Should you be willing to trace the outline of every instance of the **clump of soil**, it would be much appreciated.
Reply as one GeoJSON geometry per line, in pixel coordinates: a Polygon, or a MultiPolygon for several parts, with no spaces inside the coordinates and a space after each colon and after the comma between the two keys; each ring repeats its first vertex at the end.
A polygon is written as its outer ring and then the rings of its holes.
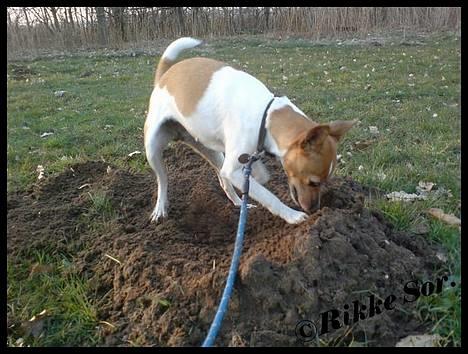
{"type": "MultiPolygon", "coordinates": [[[[8,196],[8,257],[14,262],[31,249],[44,247],[73,255],[75,269],[89,279],[100,299],[98,318],[111,323],[117,328],[110,332],[108,325],[101,328],[105,345],[127,345],[131,342],[143,345],[172,346],[197,346],[201,344],[214,316],[225,282],[234,244],[239,212],[225,196],[211,167],[190,149],[181,144],[176,144],[164,153],[169,172],[169,218],[159,225],[148,222],[157,197],[156,180],[152,173],[141,174],[116,168],[102,162],[89,162],[77,165],[57,176],[49,178],[27,191],[8,196]],[[93,209],[89,193],[105,192],[117,216],[106,220],[93,209]],[[120,264],[105,255],[118,259],[120,264]]],[[[374,346],[394,345],[401,337],[421,332],[426,328],[411,315],[412,305],[401,302],[403,285],[412,279],[427,278],[438,265],[433,247],[423,237],[395,231],[380,213],[366,209],[363,204],[367,192],[351,179],[335,177],[328,185],[322,199],[323,208],[302,225],[289,225],[260,206],[249,211],[243,254],[233,296],[216,344],[221,346],[304,346],[295,335],[295,326],[301,318],[318,322],[321,313],[331,309],[343,310],[343,306],[357,300],[365,303],[371,293],[383,299],[392,294],[397,296],[397,308],[358,322],[350,329],[346,327],[321,335],[320,339],[346,345],[352,339],[374,346]]],[[[291,206],[285,176],[278,162],[268,160],[266,164],[273,175],[267,187],[291,206]]]]}

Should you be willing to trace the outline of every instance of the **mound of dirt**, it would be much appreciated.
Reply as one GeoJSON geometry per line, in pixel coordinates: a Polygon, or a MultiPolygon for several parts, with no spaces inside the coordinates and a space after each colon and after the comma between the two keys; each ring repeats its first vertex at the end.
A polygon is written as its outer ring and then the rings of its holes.
{"type": "MultiPolygon", "coordinates": [[[[31,249],[45,248],[71,255],[77,271],[88,278],[100,300],[98,319],[113,323],[115,330],[103,325],[101,329],[105,345],[122,345],[197,346],[201,344],[214,316],[225,283],[234,245],[239,209],[234,207],[225,196],[211,167],[190,149],[181,144],[176,144],[164,153],[169,172],[169,218],[158,225],[147,223],[157,198],[156,180],[152,173],[143,174],[122,170],[102,162],[89,162],[76,165],[59,175],[49,178],[27,191],[8,196],[8,257],[14,262],[31,249]],[[98,191],[107,195],[117,216],[106,219],[94,211],[90,195],[98,191]]],[[[262,207],[250,209],[239,273],[230,305],[215,345],[226,346],[304,346],[296,336],[296,324],[303,319],[314,321],[320,327],[321,314],[332,309],[339,309],[343,323],[343,315],[349,303],[351,318],[353,301],[365,304],[371,294],[382,300],[393,294],[397,296],[396,307],[337,330],[329,328],[329,333],[321,334],[320,339],[345,346],[352,340],[378,346],[394,345],[401,337],[422,332],[426,327],[411,315],[412,304],[401,302],[403,285],[410,280],[430,277],[433,270],[438,266],[434,248],[423,237],[395,231],[381,214],[364,208],[365,190],[351,179],[334,177],[328,184],[322,198],[323,208],[302,225],[289,225],[262,207]]],[[[285,176],[276,160],[265,163],[273,175],[267,187],[291,206],[285,176]]],[[[315,345],[315,340],[304,345],[315,345]]]]}

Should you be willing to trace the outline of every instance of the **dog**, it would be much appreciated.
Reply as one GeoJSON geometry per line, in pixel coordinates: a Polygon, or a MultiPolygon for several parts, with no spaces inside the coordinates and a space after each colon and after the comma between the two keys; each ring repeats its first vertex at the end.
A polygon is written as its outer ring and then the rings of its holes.
{"type": "Polygon", "coordinates": [[[251,154],[256,151],[263,115],[266,113],[264,150],[279,159],[287,176],[291,198],[303,211],[293,209],[281,202],[276,196],[263,186],[269,179],[268,171],[260,160],[253,163],[250,183],[249,196],[273,213],[291,224],[299,224],[308,218],[308,214],[320,208],[320,191],[322,183],[331,176],[336,166],[337,143],[356,121],[335,121],[325,124],[316,123],[310,119],[286,97],[277,97],[260,81],[248,73],[236,69],[225,63],[208,58],[197,57],[176,61],[182,51],[198,46],[202,41],[189,37],[174,40],[165,50],[156,68],[155,80],[144,128],[144,142],[147,161],[157,177],[158,195],[157,202],[150,218],[153,223],[168,217],[168,183],[167,170],[162,157],[163,151],[170,141],[179,140],[188,145],[209,162],[216,172],[221,186],[229,200],[237,207],[243,203],[234,188],[241,190],[243,182],[242,164],[238,159],[241,154],[251,154]]]}

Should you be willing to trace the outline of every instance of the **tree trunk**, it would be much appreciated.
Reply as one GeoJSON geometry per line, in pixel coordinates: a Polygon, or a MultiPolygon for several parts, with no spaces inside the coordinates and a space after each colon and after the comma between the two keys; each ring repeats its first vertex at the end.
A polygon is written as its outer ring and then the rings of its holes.
{"type": "Polygon", "coordinates": [[[85,7],[85,22],[83,25],[85,36],[88,43],[91,36],[92,37],[90,29],[89,12],[89,7],[85,7]]]}
{"type": "Polygon", "coordinates": [[[114,29],[118,34],[119,39],[120,39],[125,42],[127,38],[126,37],[125,24],[124,11],[125,7],[112,7],[112,13],[113,19],[114,29]]]}
{"type": "Polygon", "coordinates": [[[183,8],[181,7],[176,7],[176,12],[179,24],[179,34],[182,35],[185,33],[185,24],[184,19],[183,8]]]}
{"type": "MultiPolygon", "coordinates": [[[[28,11],[27,8],[23,7],[22,9],[24,14],[27,26],[28,36],[27,34],[27,39],[31,38],[32,28],[29,19],[28,15],[28,11]]],[[[35,40],[36,38],[33,33],[32,37],[34,46],[36,46],[36,42],[35,40]]]]}
{"type": "Polygon", "coordinates": [[[192,10],[192,35],[197,36],[199,33],[198,25],[199,21],[199,8],[197,7],[193,7],[192,10]]]}
{"type": "MultiPolygon", "coordinates": [[[[49,18],[48,14],[47,9],[45,6],[43,9],[42,7],[43,13],[43,23],[49,32],[53,35],[55,34],[55,33],[51,27],[50,28],[49,22],[49,18]]],[[[38,17],[40,17],[39,15],[38,17]]]]}
{"type": "Polygon", "coordinates": [[[22,8],[25,18],[28,31],[29,32],[31,31],[31,27],[28,15],[27,8],[24,7],[22,8]]]}
{"type": "Polygon", "coordinates": [[[244,25],[243,8],[241,7],[239,7],[240,26],[240,31],[238,32],[243,33],[244,29],[244,25]]]}
{"type": "Polygon", "coordinates": [[[71,7],[69,7],[68,10],[69,23],[72,29],[74,29],[74,21],[72,15],[71,7]]]}
{"type": "Polygon", "coordinates": [[[95,8],[98,25],[98,40],[99,44],[104,46],[107,45],[108,34],[107,33],[106,17],[105,16],[104,7],[97,7],[95,8]]]}
{"type": "Polygon", "coordinates": [[[60,32],[60,25],[57,16],[57,9],[54,7],[50,7],[50,10],[52,13],[53,18],[54,22],[54,26],[56,31],[60,32]]]}
{"type": "Polygon", "coordinates": [[[83,18],[82,13],[80,8],[80,13],[78,17],[78,11],[76,7],[75,8],[74,6],[73,11],[75,18],[75,23],[80,31],[83,25],[83,18]]]}
{"type": "Polygon", "coordinates": [[[269,21],[270,11],[270,7],[266,7],[264,8],[265,16],[265,29],[268,30],[269,28],[269,21]]]}
{"type": "Polygon", "coordinates": [[[10,13],[10,9],[7,8],[7,25],[10,26],[11,26],[12,22],[10,13]]]}

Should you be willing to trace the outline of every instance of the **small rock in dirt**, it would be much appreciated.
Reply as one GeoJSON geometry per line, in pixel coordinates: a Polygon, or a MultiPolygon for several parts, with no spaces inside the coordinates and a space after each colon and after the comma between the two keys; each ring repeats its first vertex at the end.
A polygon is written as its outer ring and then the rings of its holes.
{"type": "Polygon", "coordinates": [[[39,180],[44,178],[44,167],[42,165],[38,165],[36,169],[36,173],[37,172],[39,173],[38,178],[39,180]]]}
{"type": "Polygon", "coordinates": [[[136,229],[134,225],[128,225],[124,226],[124,231],[127,233],[132,233],[136,232],[136,229]]]}
{"type": "Polygon", "coordinates": [[[63,97],[66,92],[67,91],[60,90],[59,91],[55,91],[54,94],[56,97],[63,97]]]}

